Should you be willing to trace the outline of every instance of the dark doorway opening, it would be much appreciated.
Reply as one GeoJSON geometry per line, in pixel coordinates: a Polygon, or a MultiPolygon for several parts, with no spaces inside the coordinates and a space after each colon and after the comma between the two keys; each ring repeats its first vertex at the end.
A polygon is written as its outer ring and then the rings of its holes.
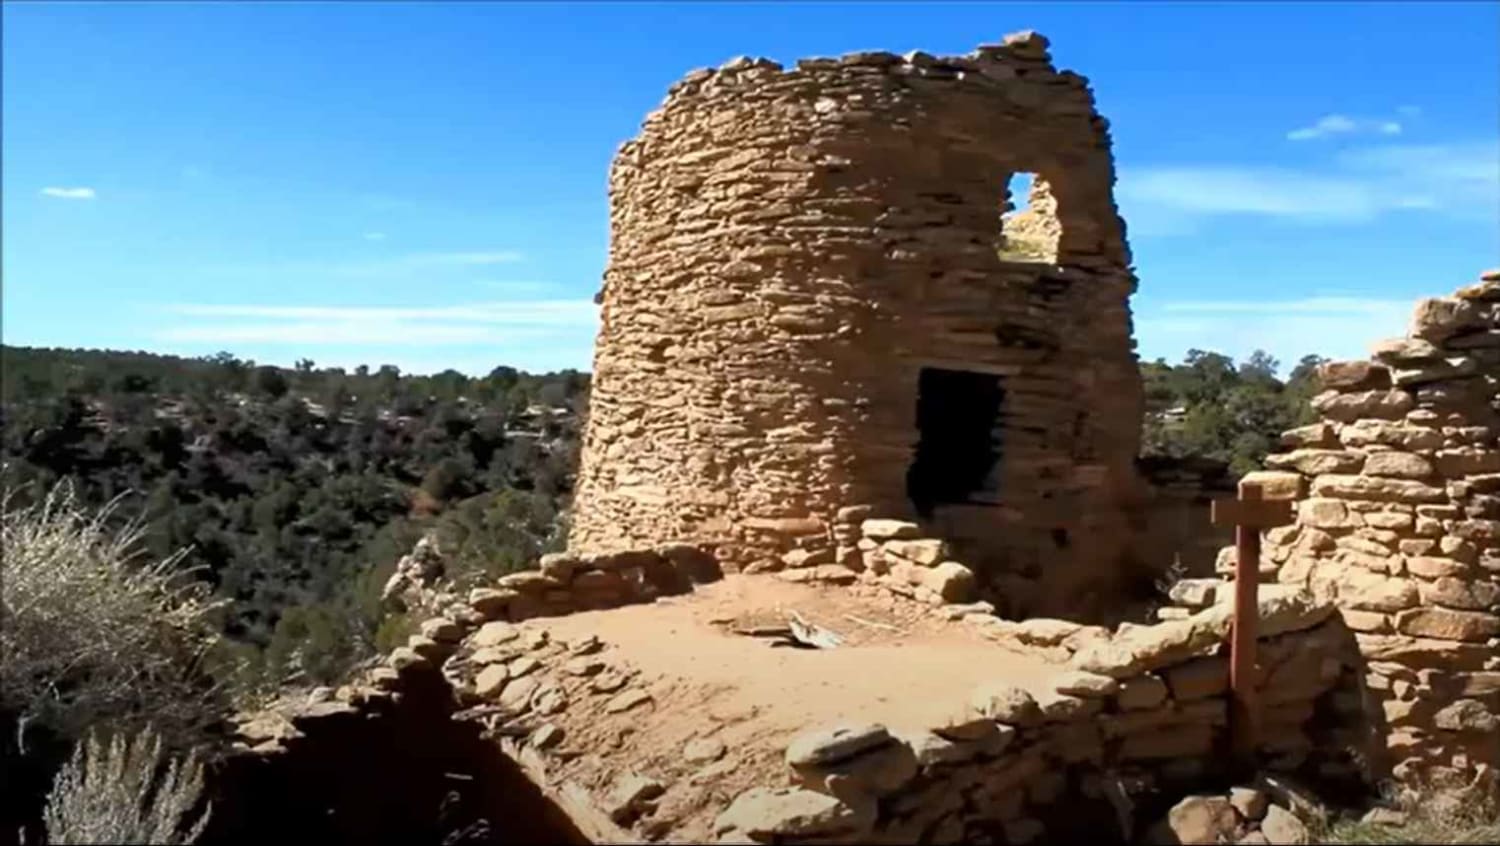
{"type": "Polygon", "coordinates": [[[930,518],[933,508],[943,504],[992,501],[998,492],[997,471],[1003,453],[1000,422],[1005,393],[1000,376],[978,372],[924,367],[919,373],[916,422],[919,435],[913,462],[907,474],[907,494],[919,515],[930,518]]]}

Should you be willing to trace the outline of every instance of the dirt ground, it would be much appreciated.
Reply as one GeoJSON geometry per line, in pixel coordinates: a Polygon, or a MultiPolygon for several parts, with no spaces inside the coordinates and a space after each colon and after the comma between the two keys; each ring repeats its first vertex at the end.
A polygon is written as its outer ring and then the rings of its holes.
{"type": "Polygon", "coordinates": [[[566,735],[556,776],[582,783],[601,796],[628,769],[670,785],[656,816],[664,827],[670,819],[673,838],[706,836],[714,814],[748,786],[785,784],[784,746],[800,731],[841,721],[879,722],[894,730],[926,728],[963,709],[976,685],[998,678],[1023,686],[1039,685],[1058,669],[1039,656],[1018,652],[981,637],[969,624],[946,620],[926,606],[853,587],[821,587],[789,583],[765,576],[731,576],[687,595],[642,605],[526,622],[522,628],[545,628],[553,638],[569,643],[594,635],[606,645],[600,655],[612,669],[630,676],[629,687],[649,692],[653,701],[624,713],[606,714],[598,702],[577,703],[557,718],[566,735]],[[784,623],[791,610],[809,622],[836,632],[844,641],[834,649],[807,649],[778,644],[782,639],[734,633],[739,630],[784,623]],[[728,752],[717,762],[688,763],[681,752],[689,740],[717,738],[728,752]]]}

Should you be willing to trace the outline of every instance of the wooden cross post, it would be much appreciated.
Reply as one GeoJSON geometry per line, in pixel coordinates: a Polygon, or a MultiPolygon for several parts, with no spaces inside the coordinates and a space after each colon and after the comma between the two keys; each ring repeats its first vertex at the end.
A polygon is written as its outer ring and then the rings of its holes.
{"type": "Polygon", "coordinates": [[[1291,523],[1291,501],[1282,499],[1264,500],[1261,483],[1243,480],[1240,485],[1238,499],[1214,500],[1211,507],[1211,520],[1214,525],[1234,525],[1236,536],[1235,588],[1231,635],[1230,674],[1231,704],[1230,727],[1233,752],[1240,763],[1253,762],[1260,719],[1257,688],[1256,650],[1260,545],[1261,530],[1291,523]]]}

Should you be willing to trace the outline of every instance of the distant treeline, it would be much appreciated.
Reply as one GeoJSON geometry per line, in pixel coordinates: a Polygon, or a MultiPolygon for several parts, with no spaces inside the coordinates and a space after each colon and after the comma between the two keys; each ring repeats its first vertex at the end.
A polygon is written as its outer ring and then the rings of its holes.
{"type": "Polygon", "coordinates": [[[120,513],[145,521],[149,553],[160,558],[187,547],[184,562],[232,602],[222,624],[244,658],[269,682],[291,675],[329,681],[400,630],[403,621],[382,618],[377,599],[383,581],[424,530],[438,529],[461,566],[496,574],[522,566],[562,540],[589,381],[586,373],[527,374],[502,366],[477,379],[451,370],[431,376],[404,376],[396,367],[320,368],[306,359],[290,369],[260,365],[223,353],[201,359],[140,353],[6,347],[0,348],[0,452],[4,481],[18,504],[68,477],[86,502],[101,504],[122,495],[120,513]]]}

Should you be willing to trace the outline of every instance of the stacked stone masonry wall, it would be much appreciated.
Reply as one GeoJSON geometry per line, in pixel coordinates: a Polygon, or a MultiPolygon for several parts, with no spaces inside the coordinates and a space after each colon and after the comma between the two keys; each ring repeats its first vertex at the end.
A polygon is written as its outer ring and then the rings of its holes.
{"type": "Polygon", "coordinates": [[[747,58],[688,75],[618,153],[610,177],[611,241],[570,549],[607,552],[682,540],[712,549],[728,569],[779,568],[786,552],[835,555],[839,509],[853,505],[908,521],[919,516],[906,491],[916,442],[917,377],[925,366],[998,376],[1005,396],[994,431],[1002,453],[984,501],[936,507],[924,533],[949,540],[983,582],[1005,574],[1032,581],[1059,614],[1090,585],[1104,594],[1129,535],[1120,504],[1133,484],[1142,403],[1127,301],[1136,284],[1111,189],[1115,178],[1108,131],[1083,77],[1052,67],[1044,37],[1026,33],[961,57],[869,53],[799,61],[794,69],[747,58]],[[1057,240],[1051,260],[1006,261],[998,253],[1009,176],[1036,172],[1032,208],[1018,225],[1022,234],[1057,240]]]}
{"type": "MultiPolygon", "coordinates": [[[[452,685],[460,719],[479,719],[549,796],[565,798],[574,823],[598,842],[747,842],[1021,843],[1084,833],[1135,843],[1150,815],[1134,807],[1155,795],[1174,796],[1226,778],[1228,602],[1218,600],[1182,620],[1116,630],[1045,618],[1015,624],[979,612],[963,618],[1001,645],[1050,651],[1061,661],[1057,676],[1043,689],[1024,690],[1002,679],[981,686],[938,724],[902,727],[855,723],[810,727],[785,739],[785,771],[762,773],[760,785],[726,796],[712,786],[750,750],[727,749],[709,737],[690,741],[673,769],[642,771],[638,762],[596,755],[585,774],[574,768],[567,784],[550,782],[548,772],[592,750],[571,739],[598,733],[600,721],[631,719],[661,709],[625,658],[592,637],[564,643],[542,629],[495,620],[476,626],[445,618],[423,624],[437,646],[414,659],[397,650],[373,681],[397,687],[408,674],[439,668],[452,685]]],[[[1260,599],[1265,726],[1259,751],[1266,772],[1313,773],[1321,779],[1363,779],[1358,752],[1367,745],[1356,644],[1331,607],[1304,591],[1266,585],[1260,599]]]]}
{"type": "Polygon", "coordinates": [[[1356,631],[1368,668],[1366,683],[1388,728],[1386,746],[1398,776],[1435,767],[1467,771],[1479,764],[1500,764],[1500,456],[1497,382],[1500,378],[1500,270],[1451,295],[1418,302],[1406,337],[1375,343],[1372,360],[1328,363],[1320,371],[1326,391],[1312,401],[1322,420],[1284,434],[1284,451],[1266,459],[1271,471],[1255,474],[1271,494],[1298,498],[1296,524],[1267,532],[1264,568],[1280,582],[1308,586],[1316,595],[1338,602],[1347,625],[1356,631]]]}

